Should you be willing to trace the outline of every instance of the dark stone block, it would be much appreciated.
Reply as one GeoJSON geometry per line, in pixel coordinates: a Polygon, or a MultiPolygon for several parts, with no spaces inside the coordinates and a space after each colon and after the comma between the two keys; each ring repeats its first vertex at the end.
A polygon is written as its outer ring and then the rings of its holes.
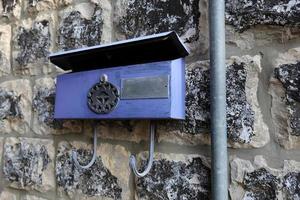
{"type": "Polygon", "coordinates": [[[0,120],[2,120],[12,118],[17,118],[22,119],[23,117],[23,115],[19,104],[20,102],[21,97],[13,93],[15,92],[8,92],[1,90],[0,91],[0,120]]]}
{"type": "Polygon", "coordinates": [[[13,10],[15,6],[17,1],[15,0],[2,0],[2,3],[3,13],[11,13],[13,10]]]}
{"type": "Polygon", "coordinates": [[[300,136],[300,82],[300,62],[299,62],[295,64],[288,64],[282,65],[277,68],[275,68],[274,73],[275,78],[277,78],[283,85],[286,91],[286,97],[285,101],[288,108],[289,113],[290,127],[292,130],[291,134],[296,136],[300,136]]]}
{"type": "Polygon", "coordinates": [[[15,59],[21,68],[24,67],[29,63],[33,63],[42,58],[44,62],[46,62],[49,51],[48,50],[50,46],[50,41],[49,22],[45,20],[39,22],[35,22],[32,28],[28,30],[22,27],[20,27],[18,31],[19,32],[17,38],[17,45],[18,45],[20,49],[16,59],[15,57],[15,59]]]}
{"type": "Polygon", "coordinates": [[[197,40],[199,36],[199,31],[198,29],[200,13],[199,10],[199,0],[168,0],[164,1],[146,0],[134,0],[132,1],[128,1],[128,6],[126,9],[126,14],[116,23],[120,31],[128,38],[133,38],[163,32],[174,30],[181,36],[186,33],[189,29],[193,29],[193,34],[188,37],[185,42],[192,42],[197,40]]]}
{"type": "Polygon", "coordinates": [[[226,19],[227,23],[234,26],[238,32],[242,32],[258,24],[270,25],[289,26],[300,27],[300,2],[292,0],[244,0],[242,1],[238,0],[226,0],[226,19]]]}
{"type": "MultiPolygon", "coordinates": [[[[142,178],[137,179],[137,185],[136,183],[138,197],[142,199],[154,199],[158,200],[181,199],[210,199],[210,169],[203,164],[201,158],[193,158],[189,163],[171,161],[163,159],[154,161],[152,168],[149,174],[142,178]]],[[[146,167],[146,161],[143,161],[141,166],[146,167]]]]}
{"type": "MultiPolygon", "coordinates": [[[[117,178],[111,174],[111,173],[103,164],[100,156],[98,156],[94,164],[90,168],[85,170],[77,169],[75,166],[71,156],[71,151],[59,151],[56,160],[56,177],[58,186],[61,187],[68,193],[74,192],[76,190],[81,190],[82,193],[88,196],[101,196],[119,200],[121,199],[122,188],[118,184],[117,178]]],[[[80,149],[77,150],[78,156],[78,161],[83,165],[89,162],[92,156],[91,151],[80,149]]]]}
{"type": "Polygon", "coordinates": [[[234,142],[249,143],[254,135],[254,116],[255,114],[250,103],[247,100],[247,95],[245,90],[245,86],[247,74],[244,64],[237,64],[235,63],[227,67],[226,79],[227,89],[226,95],[227,111],[226,109],[227,117],[227,132],[230,139],[234,142]]]}
{"type": "Polygon", "coordinates": [[[97,7],[94,12],[93,17],[89,20],[82,17],[80,11],[74,11],[70,13],[67,17],[62,20],[60,27],[58,31],[58,43],[60,47],[64,50],[74,49],[82,47],[91,46],[97,45],[101,43],[101,38],[103,29],[102,8],[97,7]]]}
{"type": "MultiPolygon", "coordinates": [[[[247,73],[244,64],[233,63],[233,64],[227,67],[226,78],[227,90],[226,94],[227,108],[227,133],[230,140],[234,142],[249,143],[254,135],[254,116],[255,114],[250,103],[247,101],[245,88],[247,73]]],[[[209,132],[210,124],[210,111],[209,88],[209,83],[210,79],[209,70],[199,66],[191,69],[187,69],[186,74],[186,88],[187,86],[186,95],[186,121],[174,122],[161,123],[170,131],[175,129],[179,129],[182,132],[194,135],[200,134],[204,132],[209,132]]]]}
{"type": "Polygon", "coordinates": [[[202,130],[209,129],[210,114],[209,111],[209,82],[210,78],[209,75],[209,71],[200,67],[194,68],[196,69],[186,71],[186,80],[187,78],[186,87],[186,119],[184,123],[184,131],[193,134],[197,134],[202,130]]]}
{"type": "Polygon", "coordinates": [[[7,180],[11,182],[15,182],[19,183],[22,188],[24,187],[42,184],[42,174],[46,169],[48,165],[51,160],[47,151],[46,147],[43,145],[39,145],[33,144],[23,141],[21,142],[14,145],[16,146],[5,144],[4,161],[4,165],[3,170],[4,176],[7,180]]]}
{"type": "MultiPolygon", "coordinates": [[[[2,65],[3,61],[4,58],[3,53],[4,52],[0,51],[0,65],[2,65]]],[[[1,33],[0,35],[1,37],[1,33]]]]}
{"type": "Polygon", "coordinates": [[[59,129],[63,128],[63,121],[61,120],[55,120],[54,117],[54,110],[55,94],[55,90],[54,88],[50,89],[46,88],[40,88],[35,95],[32,102],[33,110],[37,112],[39,121],[44,123],[50,127],[55,129],[59,129]]]}
{"type": "Polygon", "coordinates": [[[277,177],[273,175],[264,168],[260,168],[250,173],[247,173],[244,178],[244,181],[243,181],[246,192],[246,198],[258,200],[277,200],[276,195],[279,188],[280,181],[277,177]]]}
{"type": "Polygon", "coordinates": [[[283,179],[283,189],[285,192],[287,196],[287,200],[291,200],[300,199],[300,173],[298,172],[299,173],[293,172],[289,172],[291,173],[286,174],[283,179]]]}
{"type": "Polygon", "coordinates": [[[39,2],[43,0],[41,0],[29,0],[28,2],[29,6],[33,7],[39,2]]]}

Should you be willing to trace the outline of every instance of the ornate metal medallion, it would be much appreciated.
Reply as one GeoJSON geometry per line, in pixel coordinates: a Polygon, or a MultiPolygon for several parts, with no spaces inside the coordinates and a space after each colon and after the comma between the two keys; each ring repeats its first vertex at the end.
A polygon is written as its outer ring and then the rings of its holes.
{"type": "Polygon", "coordinates": [[[101,78],[100,82],[96,84],[89,90],[87,98],[88,106],[92,111],[98,114],[106,114],[110,112],[116,107],[119,100],[119,92],[116,86],[115,86],[111,83],[107,81],[107,75],[103,74],[101,78]]]}

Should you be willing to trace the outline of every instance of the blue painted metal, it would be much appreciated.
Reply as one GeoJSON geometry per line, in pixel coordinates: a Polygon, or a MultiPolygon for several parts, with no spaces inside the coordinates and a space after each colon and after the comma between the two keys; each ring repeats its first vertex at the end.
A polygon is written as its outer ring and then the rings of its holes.
{"type": "Polygon", "coordinates": [[[175,32],[173,31],[141,37],[105,44],[82,48],[61,52],[54,53],[49,56],[52,63],[65,70],[71,70],[75,72],[92,70],[101,68],[105,68],[128,65],[139,64],[154,62],[171,60],[186,56],[190,53],[181,40],[175,32]]]}
{"type": "MultiPolygon", "coordinates": [[[[57,76],[55,107],[54,118],[59,119],[185,119],[185,62],[183,57],[187,56],[189,53],[180,39],[175,32],[167,32],[159,34],[133,39],[110,44],[78,49],[65,52],[58,52],[49,56],[50,60],[59,67],[66,70],[71,70],[74,72],[57,76]]],[[[150,155],[149,162],[145,171],[140,173],[136,167],[135,157],[131,156],[130,166],[136,175],[140,177],[146,175],[150,170],[153,162],[154,144],[154,124],[151,122],[150,147],[150,155]]],[[[92,166],[96,157],[96,143],[97,139],[96,132],[94,132],[94,150],[93,159],[85,166],[81,166],[77,160],[77,155],[75,151],[72,152],[73,159],[77,167],[86,169],[92,166]]]]}
{"type": "Polygon", "coordinates": [[[184,76],[185,66],[184,58],[180,58],[174,60],[150,63],[100,69],[59,75],[57,79],[55,111],[54,118],[59,119],[172,119],[185,119],[185,80],[184,76]],[[134,99],[121,99],[114,110],[107,114],[96,114],[89,109],[87,103],[87,95],[89,90],[95,83],[99,82],[100,77],[104,74],[108,75],[108,81],[115,85],[120,91],[121,87],[121,80],[125,78],[148,77],[167,75],[170,77],[169,84],[170,89],[169,94],[170,94],[169,98],[134,99]]]}

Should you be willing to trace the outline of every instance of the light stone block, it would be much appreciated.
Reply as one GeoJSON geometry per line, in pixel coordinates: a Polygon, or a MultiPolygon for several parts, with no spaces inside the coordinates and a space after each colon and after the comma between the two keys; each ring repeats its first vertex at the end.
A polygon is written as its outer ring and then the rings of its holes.
{"type": "Polygon", "coordinates": [[[20,200],[50,200],[50,198],[45,198],[32,195],[23,195],[25,196],[21,196],[20,200]]]}
{"type": "Polygon", "coordinates": [[[16,194],[12,192],[7,190],[2,190],[4,191],[0,191],[0,199],[3,200],[16,200],[18,199],[16,194]]]}
{"type": "Polygon", "coordinates": [[[11,63],[10,59],[11,55],[10,50],[11,52],[11,47],[10,43],[11,39],[11,27],[12,26],[8,25],[1,24],[0,27],[0,77],[2,76],[9,75],[11,72],[11,63]]]}

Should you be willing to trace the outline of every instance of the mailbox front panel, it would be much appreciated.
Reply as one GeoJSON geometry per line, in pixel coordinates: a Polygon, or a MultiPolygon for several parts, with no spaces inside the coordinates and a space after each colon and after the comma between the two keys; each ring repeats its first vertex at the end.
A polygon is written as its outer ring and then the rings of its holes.
{"type": "Polygon", "coordinates": [[[121,67],[107,68],[89,71],[64,74],[57,77],[56,93],[55,112],[54,118],[58,119],[168,119],[172,118],[177,119],[184,119],[185,113],[185,107],[184,103],[185,93],[184,68],[184,60],[180,58],[175,60],[152,63],[134,65],[121,67]],[[105,108],[102,108],[103,104],[105,108]]]}

